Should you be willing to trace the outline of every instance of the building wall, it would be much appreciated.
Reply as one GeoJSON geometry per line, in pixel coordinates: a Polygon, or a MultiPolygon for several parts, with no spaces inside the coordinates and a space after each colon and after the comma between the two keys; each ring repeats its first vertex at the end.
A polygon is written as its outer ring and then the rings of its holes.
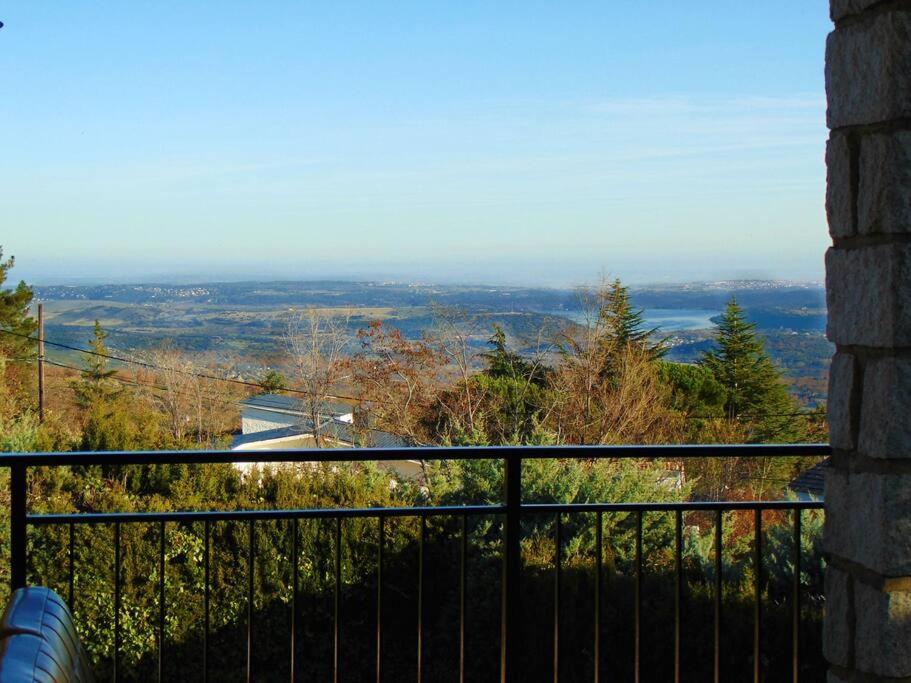
{"type": "Polygon", "coordinates": [[[831,0],[831,16],[836,25],[826,44],[826,81],[830,135],[826,156],[828,175],[826,205],[832,246],[827,255],[828,336],[838,349],[832,364],[828,405],[832,463],[827,473],[825,544],[827,560],[824,650],[830,666],[828,683],[892,681],[911,681],[911,0],[831,0]]]}

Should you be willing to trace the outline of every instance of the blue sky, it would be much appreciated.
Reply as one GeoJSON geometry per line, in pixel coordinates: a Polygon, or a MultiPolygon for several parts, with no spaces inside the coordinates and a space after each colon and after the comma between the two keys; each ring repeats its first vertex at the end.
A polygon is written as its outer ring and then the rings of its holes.
{"type": "Polygon", "coordinates": [[[17,258],[17,275],[36,281],[354,277],[558,285],[583,283],[609,272],[635,283],[746,277],[821,279],[825,245],[823,48],[829,25],[826,0],[535,2],[201,2],[22,2],[3,4],[0,57],[4,96],[0,109],[0,244],[17,258]]]}

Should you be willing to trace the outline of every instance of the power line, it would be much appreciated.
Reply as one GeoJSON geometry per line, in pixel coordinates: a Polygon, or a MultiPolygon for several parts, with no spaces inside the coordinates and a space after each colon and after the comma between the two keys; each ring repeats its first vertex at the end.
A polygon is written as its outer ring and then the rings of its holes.
{"type": "MultiPolygon", "coordinates": [[[[56,347],[106,359],[164,372],[173,372],[202,379],[225,382],[258,389],[265,389],[266,387],[259,383],[233,378],[224,377],[177,368],[171,368],[140,360],[109,354],[105,354],[91,350],[51,341],[45,339],[43,343],[56,347]]],[[[38,338],[27,335],[6,330],[0,330],[2,333],[38,342],[38,338]]],[[[357,397],[335,394],[327,398],[357,401],[362,400],[357,397]]],[[[281,391],[294,394],[309,396],[310,392],[288,388],[282,388],[281,391]]]]}
{"type": "MultiPolygon", "coordinates": [[[[187,391],[164,387],[159,385],[133,380],[112,375],[109,379],[132,386],[142,387],[146,387],[166,392],[171,392],[182,395],[198,398],[197,395],[187,391]]],[[[210,402],[215,402],[230,406],[239,406],[244,403],[239,400],[230,400],[209,396],[204,397],[210,402]]],[[[83,369],[67,364],[45,359],[45,363],[61,368],[72,370],[83,373],[83,369]]],[[[70,388],[75,390],[75,386],[70,388]]]]}
{"type": "MultiPolygon", "coordinates": [[[[171,368],[140,360],[109,354],[105,354],[91,350],[51,341],[45,339],[43,343],[56,347],[77,352],[163,372],[173,372],[184,375],[214,381],[219,381],[257,389],[267,389],[262,384],[234,378],[229,378],[177,368],[171,368]]],[[[735,419],[759,419],[779,417],[816,417],[814,412],[790,412],[788,413],[751,414],[737,415],[735,419]]],[[[708,420],[731,419],[726,416],[694,415],[684,415],[683,419],[688,420],[699,419],[708,420]]],[[[37,342],[39,338],[28,335],[7,330],[0,330],[3,333],[37,342]]],[[[327,398],[360,402],[362,398],[340,394],[333,394],[327,398]]],[[[309,396],[310,392],[289,388],[281,388],[282,392],[305,396],[309,396]]],[[[371,399],[372,403],[395,405],[394,401],[379,399],[371,399]]],[[[69,368],[81,371],[81,369],[69,367],[69,368]]],[[[426,407],[430,407],[425,404],[420,404],[426,407]]]]}

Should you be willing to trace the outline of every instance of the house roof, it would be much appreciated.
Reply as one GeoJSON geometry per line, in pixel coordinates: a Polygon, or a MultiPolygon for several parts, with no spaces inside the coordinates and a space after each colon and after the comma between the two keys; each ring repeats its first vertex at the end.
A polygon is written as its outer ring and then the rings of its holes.
{"type": "Polygon", "coordinates": [[[800,493],[806,493],[821,498],[824,496],[825,474],[827,469],[830,465],[830,459],[827,458],[812,467],[804,471],[796,478],[789,483],[788,488],[793,491],[800,493]]]}
{"type": "MultiPolygon", "coordinates": [[[[264,410],[302,415],[302,398],[277,394],[261,394],[244,399],[241,404],[246,407],[264,410]]],[[[354,408],[349,404],[337,401],[324,403],[324,408],[328,414],[335,416],[350,414],[354,408]]]]}
{"type": "MultiPolygon", "coordinates": [[[[255,443],[272,440],[312,434],[313,430],[311,425],[306,423],[235,436],[232,445],[232,449],[255,443]]],[[[353,445],[358,443],[358,436],[350,423],[336,420],[323,424],[321,433],[326,436],[353,445]]],[[[377,430],[368,430],[367,435],[369,447],[382,448],[405,448],[411,445],[407,440],[390,433],[377,430]]]]}

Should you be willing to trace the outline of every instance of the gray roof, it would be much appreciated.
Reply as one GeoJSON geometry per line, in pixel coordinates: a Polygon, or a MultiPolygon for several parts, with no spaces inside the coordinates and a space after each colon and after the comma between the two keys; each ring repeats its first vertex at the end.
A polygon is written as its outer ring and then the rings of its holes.
{"type": "MultiPolygon", "coordinates": [[[[260,394],[241,401],[243,406],[265,410],[269,410],[302,414],[302,397],[288,396],[280,394],[260,394]]],[[[324,408],[328,414],[335,416],[353,413],[353,406],[339,401],[325,403],[324,408]]]]}
{"type": "Polygon", "coordinates": [[[806,493],[821,498],[824,493],[825,476],[826,470],[830,464],[830,459],[827,458],[803,472],[789,484],[788,488],[799,493],[806,493]]]}
{"type": "MultiPolygon", "coordinates": [[[[236,436],[232,443],[232,448],[268,440],[311,434],[313,430],[309,424],[302,424],[245,434],[236,436]]],[[[322,425],[322,434],[346,443],[354,445],[358,443],[358,436],[350,423],[333,420],[322,425]]],[[[381,448],[406,448],[412,445],[410,441],[387,432],[376,430],[367,431],[368,447],[381,448]]]]}

